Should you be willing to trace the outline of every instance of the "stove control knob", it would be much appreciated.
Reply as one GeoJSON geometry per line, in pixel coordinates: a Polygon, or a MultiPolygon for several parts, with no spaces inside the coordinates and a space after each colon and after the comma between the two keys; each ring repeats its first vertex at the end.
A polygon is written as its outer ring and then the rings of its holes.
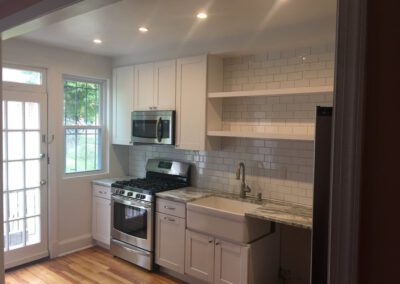
{"type": "Polygon", "coordinates": [[[128,192],[127,195],[128,196],[132,196],[134,194],[132,192],[128,192]]]}
{"type": "Polygon", "coordinates": [[[145,199],[145,195],[141,195],[140,197],[141,199],[145,199]]]}
{"type": "Polygon", "coordinates": [[[119,193],[120,194],[124,194],[126,192],[124,190],[120,190],[119,193]]]}
{"type": "Polygon", "coordinates": [[[141,194],[136,194],[135,198],[136,197],[138,199],[142,198],[141,197],[141,194]]]}

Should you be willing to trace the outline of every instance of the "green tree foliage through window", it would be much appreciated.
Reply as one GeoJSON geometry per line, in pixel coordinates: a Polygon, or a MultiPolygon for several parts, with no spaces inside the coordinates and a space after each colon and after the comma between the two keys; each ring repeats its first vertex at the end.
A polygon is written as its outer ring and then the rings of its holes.
{"type": "Polygon", "coordinates": [[[99,118],[100,96],[100,85],[95,83],[91,83],[75,81],[71,81],[67,80],[64,85],[64,125],[99,125],[99,118]]]}
{"type": "Polygon", "coordinates": [[[75,80],[64,80],[64,118],[65,140],[65,173],[72,173],[99,170],[101,169],[101,136],[102,138],[101,125],[102,121],[101,116],[101,100],[102,86],[100,83],[75,80]]]}

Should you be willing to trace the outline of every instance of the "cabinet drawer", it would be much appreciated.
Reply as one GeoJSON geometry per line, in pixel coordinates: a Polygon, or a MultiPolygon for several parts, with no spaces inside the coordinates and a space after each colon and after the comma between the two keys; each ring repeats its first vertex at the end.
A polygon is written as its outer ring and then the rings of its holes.
{"type": "Polygon", "coordinates": [[[93,187],[93,196],[95,196],[103,198],[110,200],[111,198],[111,188],[109,187],[98,185],[94,184],[93,187]]]}
{"type": "Polygon", "coordinates": [[[177,217],[186,218],[186,205],[183,203],[176,202],[168,200],[162,199],[157,198],[156,205],[156,211],[158,212],[167,214],[172,215],[177,217]]]}

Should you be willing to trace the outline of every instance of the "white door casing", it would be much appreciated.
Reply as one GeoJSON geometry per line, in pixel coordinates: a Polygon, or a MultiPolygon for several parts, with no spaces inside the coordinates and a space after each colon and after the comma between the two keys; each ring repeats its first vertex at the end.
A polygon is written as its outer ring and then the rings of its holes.
{"type": "MultiPolygon", "coordinates": [[[[40,87],[33,86],[30,90],[28,86],[3,83],[3,209],[4,244],[5,269],[48,256],[48,237],[47,200],[48,194],[47,179],[47,96],[44,86],[40,87]]],[[[45,71],[42,70],[43,82],[45,82],[45,71]]]]}

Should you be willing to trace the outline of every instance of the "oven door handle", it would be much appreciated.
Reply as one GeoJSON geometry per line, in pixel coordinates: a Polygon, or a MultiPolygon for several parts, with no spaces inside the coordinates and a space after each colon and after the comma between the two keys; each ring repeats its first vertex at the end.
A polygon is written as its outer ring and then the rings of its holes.
{"type": "Polygon", "coordinates": [[[115,195],[113,195],[112,198],[113,202],[118,203],[125,205],[131,206],[133,207],[142,209],[147,210],[151,208],[151,205],[145,205],[141,203],[131,200],[125,200],[115,195]]]}

